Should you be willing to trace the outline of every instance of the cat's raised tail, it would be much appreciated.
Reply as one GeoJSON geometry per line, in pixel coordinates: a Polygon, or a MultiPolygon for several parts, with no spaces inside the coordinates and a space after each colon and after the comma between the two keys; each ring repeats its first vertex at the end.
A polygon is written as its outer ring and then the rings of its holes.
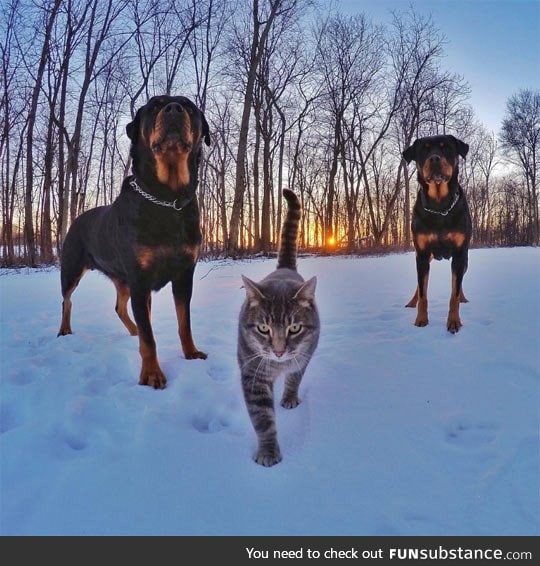
{"type": "Polygon", "coordinates": [[[283,189],[283,195],[288,204],[288,210],[282,227],[280,247],[279,251],[277,268],[286,268],[296,270],[297,268],[296,262],[297,254],[297,240],[299,224],[301,216],[301,205],[299,200],[295,193],[288,189],[283,189]]]}

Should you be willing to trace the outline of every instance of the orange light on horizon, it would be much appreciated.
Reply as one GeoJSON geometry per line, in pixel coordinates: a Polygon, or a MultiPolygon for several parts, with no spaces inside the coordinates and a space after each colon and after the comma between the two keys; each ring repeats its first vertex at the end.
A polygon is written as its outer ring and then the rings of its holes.
{"type": "Polygon", "coordinates": [[[330,246],[334,246],[336,242],[334,237],[332,236],[330,236],[327,241],[328,245],[330,246]]]}

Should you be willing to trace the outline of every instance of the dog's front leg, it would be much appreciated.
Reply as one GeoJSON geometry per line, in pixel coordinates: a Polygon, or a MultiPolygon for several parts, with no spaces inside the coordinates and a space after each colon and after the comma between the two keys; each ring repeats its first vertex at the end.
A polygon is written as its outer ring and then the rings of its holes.
{"type": "Polygon", "coordinates": [[[415,322],[415,326],[423,327],[428,324],[428,305],[427,294],[429,277],[430,263],[430,254],[422,252],[417,252],[416,261],[418,282],[417,295],[418,299],[417,306],[417,316],[415,322]]]}
{"type": "Polygon", "coordinates": [[[166,385],[166,378],[159,365],[157,354],[156,346],[151,325],[151,293],[150,289],[131,288],[131,302],[133,312],[137,326],[139,338],[139,347],[142,363],[140,375],[139,384],[143,385],[147,385],[156,389],[163,389],[166,385]]]}
{"type": "Polygon", "coordinates": [[[460,302],[467,302],[462,291],[462,281],[467,268],[468,257],[468,253],[466,249],[462,248],[455,252],[452,258],[451,268],[452,272],[452,290],[449,305],[449,310],[447,322],[447,328],[449,332],[454,333],[458,332],[462,325],[459,313],[460,302]]]}
{"type": "Polygon", "coordinates": [[[172,283],[172,288],[178,323],[178,331],[184,355],[186,359],[207,359],[207,354],[198,350],[194,343],[191,329],[190,310],[193,282],[193,277],[195,265],[185,271],[176,279],[172,283]]]}

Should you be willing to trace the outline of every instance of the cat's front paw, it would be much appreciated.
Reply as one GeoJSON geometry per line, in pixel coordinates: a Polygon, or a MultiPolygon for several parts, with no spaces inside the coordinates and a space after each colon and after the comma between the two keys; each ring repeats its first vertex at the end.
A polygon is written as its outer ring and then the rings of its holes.
{"type": "Polygon", "coordinates": [[[276,449],[270,450],[259,450],[255,458],[256,463],[265,467],[270,467],[281,462],[282,458],[281,453],[279,447],[274,448],[276,449]]]}
{"type": "Polygon", "coordinates": [[[299,405],[301,401],[300,400],[297,396],[286,397],[284,396],[281,401],[281,406],[287,409],[291,409],[295,408],[299,405]]]}

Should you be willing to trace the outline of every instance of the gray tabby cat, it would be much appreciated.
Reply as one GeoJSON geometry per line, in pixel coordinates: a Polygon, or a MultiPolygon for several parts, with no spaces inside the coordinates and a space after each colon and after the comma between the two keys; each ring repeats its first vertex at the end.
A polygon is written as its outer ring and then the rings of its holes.
{"type": "Polygon", "coordinates": [[[258,438],[258,448],[255,461],[264,466],[271,466],[280,462],[282,458],[278,442],[275,420],[273,386],[277,377],[285,373],[285,383],[281,406],[290,409],[297,407],[300,402],[298,391],[305,370],[318,344],[320,325],[315,299],[316,277],[306,281],[297,273],[296,263],[298,227],[301,215],[300,201],[292,191],[286,189],[282,192],[288,204],[288,210],[282,229],[277,269],[257,284],[242,275],[246,293],[246,299],[240,311],[237,356],[240,367],[243,391],[247,409],[258,438]]]}

